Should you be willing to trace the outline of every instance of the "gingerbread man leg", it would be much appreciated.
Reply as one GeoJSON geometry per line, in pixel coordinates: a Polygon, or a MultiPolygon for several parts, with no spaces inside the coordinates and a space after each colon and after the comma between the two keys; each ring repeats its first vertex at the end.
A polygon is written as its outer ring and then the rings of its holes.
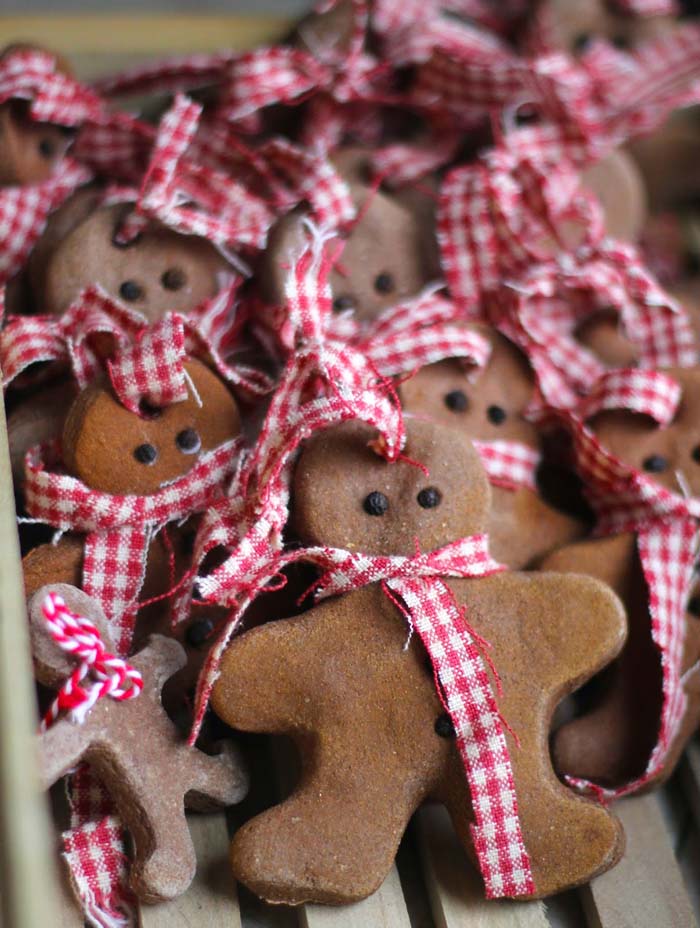
{"type": "Polygon", "coordinates": [[[38,738],[38,746],[40,757],[40,767],[44,788],[48,789],[66,773],[78,764],[89,747],[92,735],[89,728],[66,721],[60,721],[55,724],[38,738]]]}
{"type": "Polygon", "coordinates": [[[222,747],[222,754],[215,756],[208,756],[199,751],[189,752],[189,756],[182,760],[191,767],[190,786],[185,796],[185,803],[188,808],[200,811],[208,811],[238,802],[246,795],[249,785],[249,779],[240,752],[232,742],[225,742],[222,747]]]}

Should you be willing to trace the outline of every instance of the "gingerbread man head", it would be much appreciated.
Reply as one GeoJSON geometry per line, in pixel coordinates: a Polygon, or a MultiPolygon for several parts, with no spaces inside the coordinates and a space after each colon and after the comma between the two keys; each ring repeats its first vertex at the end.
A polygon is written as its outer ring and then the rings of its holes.
{"type": "MultiPolygon", "coordinates": [[[[7,186],[37,184],[49,178],[71,144],[74,134],[73,129],[33,120],[26,100],[15,99],[0,105],[0,187],[7,186]]],[[[14,53],[34,50],[36,47],[17,43],[6,47],[0,56],[0,62],[14,53]]],[[[70,75],[72,71],[64,59],[55,54],[55,67],[57,72],[70,75]]]]}
{"type": "Polygon", "coordinates": [[[89,486],[108,493],[146,495],[156,492],[168,483],[190,471],[204,453],[215,448],[239,434],[241,427],[237,404],[222,381],[200,361],[192,360],[185,364],[185,369],[191,378],[194,389],[190,389],[188,399],[162,409],[144,408],[142,416],[131,412],[119,403],[111,389],[103,383],[90,386],[83,390],[73,404],[66,420],[63,436],[63,455],[69,471],[89,486]]]}
{"type": "MultiPolygon", "coordinates": [[[[432,210],[429,198],[404,196],[373,189],[369,181],[370,168],[368,152],[357,149],[348,149],[338,153],[333,160],[339,173],[348,183],[358,211],[358,219],[344,235],[344,249],[330,276],[334,312],[352,311],[358,321],[374,319],[385,309],[419,294],[424,287],[439,276],[432,210]]],[[[306,241],[302,213],[297,210],[282,219],[272,231],[260,275],[263,297],[274,306],[282,303],[286,278],[290,267],[304,248],[306,241]]]]}

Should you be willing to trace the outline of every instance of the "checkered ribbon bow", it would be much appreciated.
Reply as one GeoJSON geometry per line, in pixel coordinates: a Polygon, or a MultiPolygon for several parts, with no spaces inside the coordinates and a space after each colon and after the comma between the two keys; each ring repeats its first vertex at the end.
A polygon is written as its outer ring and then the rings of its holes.
{"type": "MultiPolygon", "coordinates": [[[[606,794],[612,798],[635,791],[663,769],[666,754],[680,726],[686,703],[681,677],[686,608],[700,536],[700,499],[673,492],[614,456],[598,440],[585,421],[603,410],[621,409],[649,416],[662,427],[672,422],[681,397],[681,389],[676,381],[662,373],[627,369],[610,372],[603,377],[577,410],[569,413],[566,420],[572,435],[576,466],[586,488],[586,493],[597,515],[596,536],[606,536],[626,532],[634,532],[647,586],[652,638],[659,651],[662,671],[663,700],[658,738],[643,775],[638,779],[606,794]]],[[[591,785],[577,779],[576,785],[587,787],[591,785]]],[[[679,487],[684,488],[683,477],[679,475],[679,487]]]]}
{"type": "Polygon", "coordinates": [[[326,321],[327,339],[344,342],[365,356],[382,376],[389,377],[408,373],[435,362],[449,358],[460,358],[467,364],[483,368],[492,352],[488,339],[476,331],[460,324],[460,310],[454,303],[439,292],[441,285],[436,284],[428,287],[415,298],[386,309],[375,319],[365,323],[356,320],[351,311],[339,314],[333,313],[326,321]]]}
{"type": "Polygon", "coordinates": [[[249,192],[243,184],[224,173],[190,159],[188,153],[196,134],[203,107],[180,94],[160,123],[148,166],[139,192],[136,208],[120,230],[120,240],[128,241],[137,235],[144,223],[151,219],[157,220],[182,233],[201,236],[222,247],[263,248],[274,216],[268,206],[258,197],[249,192]]]}
{"type": "Polygon", "coordinates": [[[115,640],[120,653],[128,651],[138,606],[138,595],[142,587],[150,542],[164,525],[202,511],[222,495],[226,485],[235,472],[241,439],[234,439],[203,455],[189,472],[150,496],[115,495],[90,488],[76,478],[48,468],[58,463],[55,446],[34,448],[27,453],[25,487],[26,507],[30,516],[63,532],[74,531],[85,535],[83,566],[83,590],[97,600],[110,621],[120,625],[115,640]]]}
{"type": "MultiPolygon", "coordinates": [[[[331,263],[320,239],[295,263],[286,283],[286,306],[296,350],[290,355],[256,443],[232,483],[228,497],[203,515],[192,562],[199,567],[209,551],[222,546],[230,552],[225,561],[209,575],[197,578],[197,588],[203,599],[228,606],[232,611],[208,657],[197,687],[196,711],[191,740],[196,739],[223,651],[250,602],[278,575],[282,568],[300,555],[282,553],[282,534],[287,521],[292,470],[300,442],[322,429],[350,419],[364,421],[376,428],[379,435],[374,447],[389,460],[397,460],[406,437],[400,407],[392,388],[363,354],[347,345],[325,339],[325,319],[331,315],[331,293],[328,281],[331,263]]],[[[189,591],[185,591],[176,611],[181,619],[186,613],[189,591]]]]}
{"type": "Polygon", "coordinates": [[[77,127],[88,120],[97,117],[102,110],[103,104],[99,97],[88,88],[59,70],[55,56],[41,49],[29,48],[18,48],[0,58],[0,104],[12,99],[21,99],[30,101],[29,111],[32,118],[39,122],[47,122],[69,127],[77,127]]]}
{"type": "Polygon", "coordinates": [[[438,220],[443,265],[451,294],[469,317],[491,323],[525,352],[537,376],[539,388],[550,405],[571,406],[605,370],[601,362],[575,339],[576,330],[587,317],[604,310],[617,313],[626,336],[638,348],[640,367],[693,366],[698,357],[688,316],[644,269],[635,248],[604,237],[601,210],[591,195],[580,189],[578,175],[568,164],[556,164],[546,157],[534,158],[502,145],[478,164],[454,169],[448,176],[441,191],[438,220]]]}
{"type": "Polygon", "coordinates": [[[428,653],[454,728],[472,799],[475,823],[470,829],[488,898],[533,895],[535,888],[530,862],[521,830],[514,779],[505,732],[480,646],[484,644],[469,624],[464,608],[459,606],[444,577],[479,578],[505,570],[489,555],[487,535],[474,535],[428,553],[410,557],[365,555],[331,548],[309,549],[308,558],[327,568],[319,583],[320,598],[343,593],[380,581],[384,592],[405,616],[411,629],[417,632],[428,653]]]}
{"type": "Polygon", "coordinates": [[[121,701],[137,697],[143,689],[143,679],[141,673],[120,658],[107,651],[98,629],[90,619],[73,613],[60,595],[49,592],[42,604],[42,610],[50,636],[62,650],[79,659],[81,663],[62,686],[57,697],[47,711],[42,722],[41,731],[47,730],[64,711],[72,721],[80,725],[98,700],[106,696],[121,701]]]}
{"type": "Polygon", "coordinates": [[[504,440],[488,441],[473,440],[472,442],[478,453],[491,484],[509,490],[526,489],[538,493],[537,472],[542,460],[542,454],[534,448],[520,442],[504,440]]]}

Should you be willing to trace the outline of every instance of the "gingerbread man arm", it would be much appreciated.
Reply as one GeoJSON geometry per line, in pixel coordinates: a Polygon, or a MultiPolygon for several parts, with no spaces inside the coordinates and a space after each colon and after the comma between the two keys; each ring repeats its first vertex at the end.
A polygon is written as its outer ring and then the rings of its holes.
{"type": "Polygon", "coordinates": [[[201,811],[207,811],[218,807],[231,805],[242,800],[247,793],[249,785],[249,778],[239,750],[232,742],[224,742],[219,755],[211,756],[193,749],[189,763],[191,770],[190,786],[185,796],[185,804],[189,808],[201,811]]]}
{"type": "Polygon", "coordinates": [[[56,723],[38,738],[39,764],[44,788],[48,789],[70,770],[78,764],[90,747],[92,734],[88,725],[76,725],[65,719],[56,723]]]}

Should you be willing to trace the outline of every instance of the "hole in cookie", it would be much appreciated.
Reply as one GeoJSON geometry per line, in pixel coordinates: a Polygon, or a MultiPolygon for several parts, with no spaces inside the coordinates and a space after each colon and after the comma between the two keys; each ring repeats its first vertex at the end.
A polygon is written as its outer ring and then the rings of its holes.
{"type": "Polygon", "coordinates": [[[210,619],[203,619],[192,623],[186,631],[185,636],[187,643],[192,647],[199,647],[206,643],[214,631],[214,622],[210,619]]]}
{"type": "Polygon", "coordinates": [[[141,298],[143,294],[143,291],[140,285],[133,281],[127,280],[120,285],[119,292],[120,296],[125,300],[130,301],[135,301],[141,298]]]}
{"type": "Polygon", "coordinates": [[[696,463],[700,463],[700,446],[696,446],[692,451],[691,454],[692,458],[696,463]]]}
{"type": "Polygon", "coordinates": [[[134,451],[134,458],[140,463],[146,465],[150,465],[154,464],[158,457],[158,453],[155,447],[149,443],[145,443],[138,446],[134,451]]]}
{"type": "Polygon", "coordinates": [[[442,499],[442,493],[435,487],[428,487],[421,490],[417,495],[417,502],[422,508],[429,509],[437,507],[440,503],[442,499]]]}
{"type": "Polygon", "coordinates": [[[192,428],[188,428],[179,432],[176,437],[176,444],[180,451],[186,454],[193,454],[198,452],[201,448],[201,440],[197,431],[192,428]]]}
{"type": "Polygon", "coordinates": [[[487,417],[490,422],[495,425],[500,425],[507,419],[507,413],[503,408],[497,405],[490,405],[487,409],[487,417]]]}
{"type": "Polygon", "coordinates": [[[651,473],[660,473],[666,470],[668,466],[668,462],[667,459],[660,455],[655,454],[646,458],[643,462],[643,469],[651,473]]]}
{"type": "Polygon", "coordinates": [[[700,595],[693,595],[690,599],[687,605],[687,611],[695,617],[700,618],[700,595]]]}
{"type": "Polygon", "coordinates": [[[41,156],[47,160],[48,160],[54,157],[56,153],[56,148],[53,140],[47,137],[40,140],[38,146],[38,150],[41,156]]]}
{"type": "Polygon", "coordinates": [[[144,398],[139,403],[139,412],[142,418],[151,419],[157,419],[162,413],[162,409],[159,407],[152,404],[144,398]]]}
{"type": "Polygon", "coordinates": [[[176,291],[182,289],[186,283],[186,276],[184,271],[178,268],[170,268],[164,272],[161,278],[161,283],[164,289],[171,291],[176,291]]]}
{"type": "Polygon", "coordinates": [[[387,272],[382,272],[375,277],[374,284],[375,290],[379,293],[387,294],[392,292],[395,288],[395,284],[393,276],[387,272]]]}
{"type": "Polygon", "coordinates": [[[456,733],[451,718],[446,712],[436,718],[434,726],[435,733],[440,737],[448,739],[454,738],[456,733]]]}
{"type": "Polygon", "coordinates": [[[332,307],[335,312],[341,312],[353,309],[355,308],[356,304],[355,298],[350,295],[340,295],[333,300],[332,307]]]}
{"type": "Polygon", "coordinates": [[[386,496],[382,493],[378,491],[372,491],[365,499],[363,503],[364,511],[368,514],[374,516],[383,516],[387,511],[389,507],[389,502],[386,496]]]}
{"type": "Polygon", "coordinates": [[[459,389],[457,389],[447,393],[444,398],[445,405],[451,412],[464,412],[467,410],[469,403],[468,398],[464,391],[459,389]]]}
{"type": "Polygon", "coordinates": [[[572,49],[577,54],[582,54],[589,48],[593,40],[591,33],[579,33],[574,39],[572,43],[572,49]]]}

